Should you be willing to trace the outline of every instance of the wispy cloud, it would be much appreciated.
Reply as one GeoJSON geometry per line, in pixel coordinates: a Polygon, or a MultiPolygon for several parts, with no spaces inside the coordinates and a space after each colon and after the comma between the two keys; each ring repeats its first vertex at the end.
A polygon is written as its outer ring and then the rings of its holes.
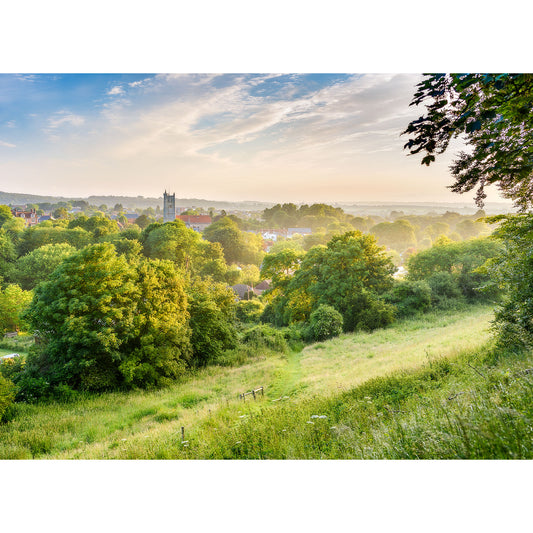
{"type": "Polygon", "coordinates": [[[408,106],[419,75],[399,75],[213,74],[162,74],[132,77],[116,76],[83,86],[83,100],[57,98],[50,109],[33,108],[39,113],[31,123],[55,143],[45,145],[46,163],[37,166],[50,176],[62,176],[67,187],[73,170],[94,184],[91,190],[108,190],[112,183],[116,191],[143,194],[156,194],[161,185],[180,181],[180,195],[214,197],[210,192],[223,190],[226,198],[264,198],[267,184],[269,200],[286,200],[303,194],[323,200],[321,195],[360,198],[364,191],[380,190],[405,194],[401,179],[393,183],[391,176],[421,176],[417,186],[419,191],[429,172],[437,173],[437,165],[422,175],[418,163],[405,156],[400,133],[420,111],[408,106]]]}
{"type": "Polygon", "coordinates": [[[124,89],[120,86],[117,86],[119,85],[113,87],[106,93],[109,95],[119,95],[124,93],[124,89]]]}
{"type": "Polygon", "coordinates": [[[14,148],[17,146],[14,144],[10,143],[0,140],[0,146],[3,147],[10,148],[14,148]]]}
{"type": "Polygon", "coordinates": [[[79,127],[85,123],[85,118],[81,116],[77,115],[64,111],[62,111],[53,116],[48,119],[48,127],[54,129],[67,125],[68,126],[74,126],[79,127]]]}

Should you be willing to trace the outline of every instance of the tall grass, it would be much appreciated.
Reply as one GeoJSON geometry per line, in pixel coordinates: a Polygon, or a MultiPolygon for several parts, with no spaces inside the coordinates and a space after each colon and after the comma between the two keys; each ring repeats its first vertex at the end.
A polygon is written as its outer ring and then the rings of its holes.
{"type": "Polygon", "coordinates": [[[530,354],[496,354],[487,339],[487,328],[491,315],[489,309],[480,307],[462,311],[431,315],[401,322],[386,330],[348,335],[307,347],[299,353],[260,355],[256,360],[239,367],[208,367],[165,390],[81,396],[69,403],[54,402],[40,405],[18,404],[9,422],[0,427],[0,458],[230,459],[407,458],[531,458],[532,374],[526,371],[533,363],[530,354]],[[256,400],[238,401],[238,394],[263,384],[266,397],[256,400]],[[185,427],[185,442],[181,437],[181,427],[185,427]]]}

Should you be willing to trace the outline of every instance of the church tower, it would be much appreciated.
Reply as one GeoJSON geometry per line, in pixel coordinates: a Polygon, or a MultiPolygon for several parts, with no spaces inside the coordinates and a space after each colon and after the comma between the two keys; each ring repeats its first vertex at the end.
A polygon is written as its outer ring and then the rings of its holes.
{"type": "Polygon", "coordinates": [[[164,193],[163,217],[163,223],[174,221],[176,217],[175,194],[167,194],[166,189],[164,193]]]}

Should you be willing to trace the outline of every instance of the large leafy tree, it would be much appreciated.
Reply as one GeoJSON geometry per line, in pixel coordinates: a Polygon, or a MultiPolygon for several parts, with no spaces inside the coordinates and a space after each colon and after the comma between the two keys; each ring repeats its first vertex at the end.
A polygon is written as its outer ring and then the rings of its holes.
{"type": "Polygon", "coordinates": [[[276,323],[307,321],[314,310],[322,304],[328,305],[340,312],[343,317],[345,329],[371,328],[386,324],[392,317],[391,309],[378,299],[392,284],[392,273],[396,270],[382,247],[378,246],[374,235],[365,235],[357,231],[353,231],[332,238],[326,246],[315,246],[300,259],[294,250],[286,250],[277,254],[280,260],[264,266],[263,273],[271,271],[273,284],[271,309],[276,323]]]}
{"type": "Polygon", "coordinates": [[[410,136],[405,146],[412,154],[423,154],[422,163],[428,165],[435,161],[435,156],[444,152],[449,146],[451,140],[460,136],[465,140],[468,150],[460,152],[450,169],[455,180],[451,187],[454,192],[462,193],[477,189],[476,202],[481,207],[486,196],[484,187],[495,184],[505,197],[512,199],[519,208],[526,209],[533,204],[533,74],[434,74],[425,76],[418,86],[411,105],[426,104],[426,113],[410,123],[404,133],[410,136]]]}
{"type": "Polygon", "coordinates": [[[484,190],[487,185],[495,184],[504,196],[513,200],[523,213],[499,218],[500,226],[496,233],[501,239],[505,247],[502,253],[490,262],[489,275],[498,287],[507,289],[503,305],[496,314],[495,326],[500,334],[499,338],[506,344],[533,345],[533,286],[531,275],[533,216],[529,210],[533,205],[533,74],[439,74],[427,75],[419,86],[411,105],[426,104],[427,113],[409,124],[405,132],[411,136],[405,146],[412,154],[425,153],[421,163],[428,165],[435,160],[435,155],[445,151],[454,137],[463,136],[470,151],[460,153],[450,169],[455,180],[451,190],[461,193],[477,189],[476,201],[480,207],[486,196],[484,190]]]}
{"type": "Polygon", "coordinates": [[[37,287],[28,315],[33,327],[40,339],[36,352],[28,361],[28,372],[35,377],[43,377],[52,385],[66,384],[74,388],[101,390],[123,385],[155,386],[177,376],[183,371],[189,353],[189,336],[187,302],[183,284],[169,261],[142,260],[136,263],[118,255],[110,242],[87,246],[80,252],[65,259],[46,282],[37,287]]]}
{"type": "Polygon", "coordinates": [[[254,264],[259,265],[264,255],[262,251],[262,240],[260,236],[241,231],[235,221],[226,216],[214,222],[205,229],[203,235],[205,239],[213,243],[220,243],[227,263],[235,263],[254,264]]]}
{"type": "Polygon", "coordinates": [[[221,244],[204,241],[199,233],[187,228],[180,219],[163,224],[152,224],[145,229],[141,238],[143,242],[145,256],[156,259],[166,259],[171,261],[179,268],[193,275],[211,276],[215,279],[222,280],[227,270],[221,244]]]}
{"type": "Polygon", "coordinates": [[[66,243],[45,245],[34,250],[16,261],[12,270],[12,279],[19,284],[23,289],[28,290],[32,289],[39,283],[48,279],[53,272],[65,258],[76,252],[74,247],[66,243]]]}
{"type": "Polygon", "coordinates": [[[446,279],[454,286],[456,295],[472,300],[497,297],[499,291],[492,290],[480,291],[478,290],[489,283],[487,272],[480,270],[487,260],[494,258],[501,252],[503,248],[501,243],[494,239],[488,238],[481,238],[457,243],[452,242],[440,245],[436,245],[429,249],[418,253],[410,257],[408,261],[408,278],[413,281],[427,280],[432,286],[446,279]]]}
{"type": "Polygon", "coordinates": [[[487,264],[487,271],[496,287],[505,289],[506,294],[502,304],[496,312],[495,328],[499,335],[499,341],[505,345],[524,347],[529,349],[533,347],[533,219],[530,213],[505,217],[505,223],[498,228],[495,233],[505,244],[504,251],[487,264]]]}
{"type": "Polygon", "coordinates": [[[192,355],[191,363],[195,366],[202,366],[210,362],[214,362],[227,349],[234,348],[236,344],[235,312],[237,303],[234,292],[224,284],[203,280],[197,278],[187,287],[188,303],[188,309],[190,316],[192,355]]]}

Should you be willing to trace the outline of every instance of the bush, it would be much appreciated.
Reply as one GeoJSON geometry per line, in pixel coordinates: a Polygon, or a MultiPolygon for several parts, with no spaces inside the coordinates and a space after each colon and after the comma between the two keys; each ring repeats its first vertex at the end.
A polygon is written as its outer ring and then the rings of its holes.
{"type": "Polygon", "coordinates": [[[389,325],[394,321],[394,314],[395,310],[394,306],[381,300],[374,294],[363,289],[359,294],[353,294],[349,301],[349,305],[342,313],[344,321],[343,328],[345,332],[364,330],[369,331],[389,325]]]}
{"type": "Polygon", "coordinates": [[[15,397],[15,387],[13,383],[9,380],[0,375],[0,421],[3,419],[4,415],[13,402],[15,397]]]}
{"type": "Polygon", "coordinates": [[[343,329],[343,316],[331,306],[322,304],[311,313],[309,324],[313,340],[318,341],[329,339],[340,334],[343,329]]]}
{"type": "Polygon", "coordinates": [[[239,321],[247,323],[258,323],[260,320],[262,315],[265,308],[264,304],[257,300],[243,300],[238,302],[236,309],[236,316],[239,321]]]}
{"type": "Polygon", "coordinates": [[[308,327],[301,323],[296,323],[286,327],[282,328],[281,330],[285,339],[287,342],[290,349],[296,352],[301,351],[304,347],[304,341],[310,340],[310,336],[308,334],[308,327]]]}
{"type": "Polygon", "coordinates": [[[244,333],[242,341],[245,344],[257,349],[262,349],[266,348],[275,351],[283,352],[287,351],[288,346],[282,331],[266,325],[258,325],[251,328],[244,333]]]}
{"type": "Polygon", "coordinates": [[[357,320],[355,324],[354,330],[372,331],[376,329],[386,327],[394,322],[394,317],[395,307],[381,300],[373,298],[368,298],[365,307],[359,310],[356,316],[357,320]]]}
{"type": "Polygon", "coordinates": [[[385,301],[395,306],[397,311],[397,316],[404,317],[424,312],[431,307],[431,288],[426,281],[403,281],[397,283],[385,296],[385,301]]]}
{"type": "Polygon", "coordinates": [[[442,271],[444,272],[437,272],[428,278],[427,281],[431,289],[432,302],[438,307],[443,308],[447,308],[455,306],[464,300],[461,290],[454,275],[448,272],[442,271]]]}

